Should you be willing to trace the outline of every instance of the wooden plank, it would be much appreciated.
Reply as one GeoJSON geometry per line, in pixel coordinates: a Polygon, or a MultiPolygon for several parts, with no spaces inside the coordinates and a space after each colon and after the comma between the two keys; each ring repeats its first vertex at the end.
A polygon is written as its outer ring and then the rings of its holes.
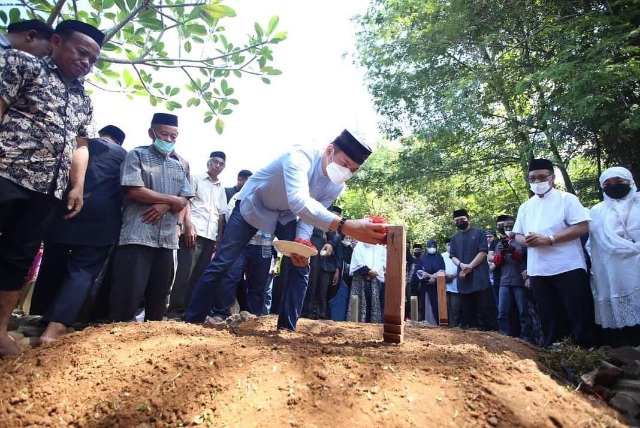
{"type": "Polygon", "coordinates": [[[384,333],[395,334],[402,335],[403,331],[402,325],[390,324],[384,324],[384,333]]]}
{"type": "Polygon", "coordinates": [[[411,303],[411,312],[410,317],[411,315],[411,321],[418,321],[419,319],[419,314],[418,297],[416,296],[411,296],[410,305],[411,303]]]}
{"type": "Polygon", "coordinates": [[[447,298],[446,293],[446,277],[444,272],[437,272],[437,285],[438,301],[439,323],[440,326],[448,326],[447,298]]]}
{"type": "Polygon", "coordinates": [[[406,246],[406,232],[403,226],[389,226],[387,236],[387,262],[385,276],[384,323],[397,326],[401,329],[399,334],[386,333],[383,335],[385,342],[401,343],[403,339],[404,315],[405,308],[406,246]]]}
{"type": "Polygon", "coordinates": [[[359,297],[356,295],[351,295],[349,304],[351,309],[350,313],[350,317],[349,321],[354,322],[358,322],[359,301],[359,297]]]}

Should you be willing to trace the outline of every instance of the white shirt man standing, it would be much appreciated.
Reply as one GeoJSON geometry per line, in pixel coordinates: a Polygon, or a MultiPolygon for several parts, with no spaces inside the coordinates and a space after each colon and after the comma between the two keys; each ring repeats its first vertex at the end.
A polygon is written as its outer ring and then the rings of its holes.
{"type": "Polygon", "coordinates": [[[179,224],[180,227],[184,226],[184,232],[180,237],[178,255],[178,264],[175,280],[171,292],[169,310],[174,312],[181,313],[185,311],[190,301],[194,286],[208,265],[215,250],[216,244],[223,233],[227,211],[227,202],[224,188],[218,178],[226,166],[226,156],[224,152],[214,151],[207,162],[207,172],[193,177],[192,184],[196,195],[191,201],[184,219],[184,225],[179,224]]]}
{"type": "Polygon", "coordinates": [[[528,178],[533,196],[520,206],[513,230],[518,243],[527,247],[527,272],[538,307],[544,337],[543,346],[548,347],[558,340],[570,334],[577,345],[589,347],[593,344],[594,321],[594,310],[593,299],[589,288],[585,257],[580,238],[588,232],[590,217],[575,195],[555,189],[554,184],[555,175],[552,162],[545,159],[533,159],[530,164],[528,178]]]}

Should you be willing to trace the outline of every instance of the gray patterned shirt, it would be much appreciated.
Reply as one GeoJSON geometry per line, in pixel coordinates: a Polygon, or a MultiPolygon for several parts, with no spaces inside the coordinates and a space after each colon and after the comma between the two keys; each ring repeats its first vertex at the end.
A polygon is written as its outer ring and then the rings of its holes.
{"type": "MultiPolygon", "coordinates": [[[[159,193],[190,198],[194,196],[194,192],[188,180],[186,170],[183,164],[172,156],[166,156],[160,153],[154,146],[150,145],[135,148],[128,153],[124,162],[121,175],[121,182],[122,186],[144,187],[159,193]]],[[[178,249],[178,238],[176,230],[178,214],[170,211],[156,224],[148,224],[143,221],[141,214],[152,205],[125,198],[123,214],[123,221],[120,234],[119,245],[135,244],[157,248],[178,249]]]]}
{"type": "Polygon", "coordinates": [[[91,138],[95,135],[95,126],[93,122],[93,106],[81,83],[77,79],[67,85],[61,78],[56,65],[51,58],[47,57],[41,59],[17,50],[6,50],[0,54],[0,96],[8,106],[0,121],[0,176],[27,189],[43,193],[50,193],[61,199],[67,186],[72,155],[76,145],[76,136],[91,138]]]}

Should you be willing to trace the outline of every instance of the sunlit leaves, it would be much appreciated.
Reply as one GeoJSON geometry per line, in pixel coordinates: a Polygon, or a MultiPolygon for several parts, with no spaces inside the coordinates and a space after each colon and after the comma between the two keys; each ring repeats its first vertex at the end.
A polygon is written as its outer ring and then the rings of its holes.
{"type": "MultiPolygon", "coordinates": [[[[277,32],[278,18],[273,16],[266,25],[253,24],[253,32],[243,40],[230,40],[222,23],[236,16],[236,12],[222,0],[195,1],[189,0],[169,0],[161,2],[137,0],[89,0],[85,2],[64,2],[59,19],[75,18],[77,5],[77,18],[104,30],[108,35],[94,73],[87,78],[87,82],[100,88],[120,91],[129,96],[148,96],[152,106],[163,106],[170,110],[186,107],[202,109],[204,122],[213,124],[217,132],[222,132],[225,123],[218,117],[232,114],[232,105],[238,105],[238,100],[234,98],[236,79],[246,75],[264,78],[281,74],[271,63],[274,58],[270,47],[286,39],[286,31],[277,32]]],[[[5,27],[11,22],[34,17],[46,20],[49,13],[60,0],[22,0],[20,6],[0,9],[0,27],[5,27]]]]}

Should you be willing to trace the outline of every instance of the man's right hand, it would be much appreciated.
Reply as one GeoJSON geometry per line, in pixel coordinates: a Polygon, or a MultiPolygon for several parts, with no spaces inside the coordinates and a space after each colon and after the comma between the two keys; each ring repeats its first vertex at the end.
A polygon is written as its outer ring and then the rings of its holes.
{"type": "Polygon", "coordinates": [[[172,212],[177,213],[181,211],[185,207],[188,202],[187,198],[177,196],[173,196],[171,200],[170,207],[172,212]]]}
{"type": "Polygon", "coordinates": [[[390,225],[389,224],[373,223],[368,219],[360,219],[358,220],[347,220],[344,224],[342,230],[344,234],[349,236],[357,241],[374,244],[381,244],[385,245],[387,243],[386,234],[386,230],[390,225]]]}

